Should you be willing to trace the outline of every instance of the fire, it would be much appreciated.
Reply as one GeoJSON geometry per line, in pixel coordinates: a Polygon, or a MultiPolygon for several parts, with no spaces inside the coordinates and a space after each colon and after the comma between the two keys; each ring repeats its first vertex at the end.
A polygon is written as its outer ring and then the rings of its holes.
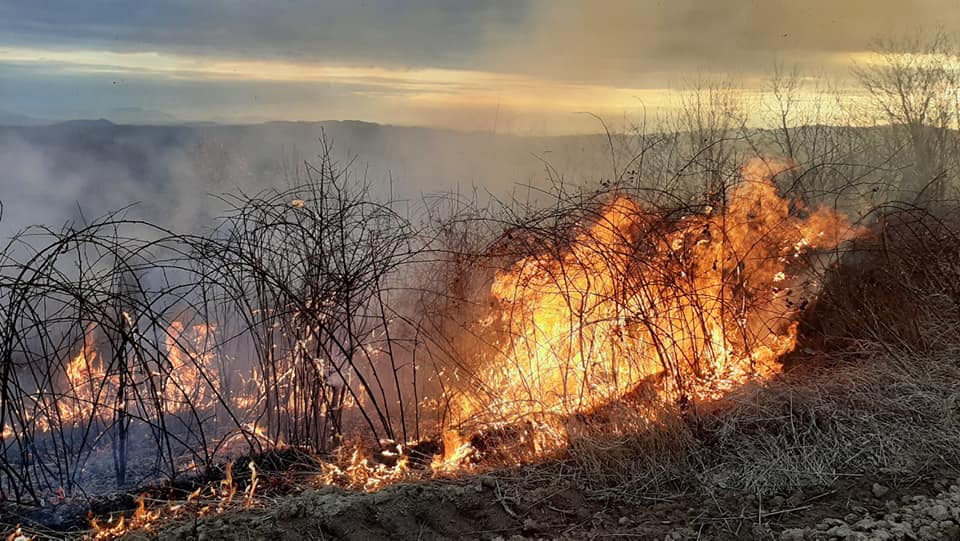
{"type": "Polygon", "coordinates": [[[233,463],[228,463],[226,467],[225,477],[224,480],[220,481],[220,485],[221,507],[224,507],[232,502],[237,490],[237,487],[233,480],[233,476],[232,471],[233,463]]]}
{"type": "Polygon", "coordinates": [[[394,466],[377,463],[373,463],[366,456],[362,447],[358,445],[353,448],[350,457],[349,462],[344,468],[332,462],[323,464],[323,471],[318,481],[323,485],[330,485],[369,491],[375,491],[387,485],[401,481],[410,477],[412,473],[409,468],[408,457],[401,451],[394,466]]]}
{"type": "Polygon", "coordinates": [[[458,432],[454,430],[446,430],[443,434],[443,453],[435,456],[431,464],[431,469],[435,475],[440,474],[461,471],[475,451],[469,440],[465,438],[458,432]]]}
{"type": "Polygon", "coordinates": [[[146,505],[146,495],[142,494],[136,499],[137,507],[128,520],[123,514],[114,523],[112,520],[102,525],[96,518],[91,519],[91,525],[94,531],[93,539],[98,541],[114,539],[130,531],[135,530],[149,529],[161,516],[161,511],[157,509],[149,510],[146,505]]]}
{"type": "Polygon", "coordinates": [[[245,489],[244,494],[245,507],[250,507],[253,503],[255,499],[256,490],[259,483],[258,478],[258,472],[254,461],[249,461],[248,468],[251,473],[251,478],[247,488],[245,489]]]}
{"type": "Polygon", "coordinates": [[[486,321],[496,351],[484,356],[475,376],[480,391],[462,393],[456,405],[461,419],[483,423],[563,416],[592,410],[624,395],[651,378],[661,378],[670,384],[664,393],[675,398],[695,399],[732,382],[767,377],[778,371],[777,359],[795,347],[798,317],[804,303],[816,294],[817,285],[801,256],[810,250],[832,248],[860,233],[831,208],[809,210],[780,196],[772,178],[789,167],[789,163],[754,160],[742,167],[742,182],[734,188],[722,208],[678,217],[663,215],[622,194],[612,199],[567,246],[532,254],[496,274],[491,290],[493,317],[486,321]]]}
{"type": "MultiPolygon", "coordinates": [[[[164,343],[166,351],[165,367],[160,374],[139,374],[139,377],[156,377],[160,379],[164,409],[169,413],[176,413],[191,408],[203,409],[213,405],[211,382],[215,381],[216,367],[212,350],[213,330],[212,325],[202,324],[187,325],[179,321],[173,321],[166,329],[164,343]]],[[[97,325],[91,323],[86,328],[81,349],[65,368],[69,392],[57,404],[59,414],[63,420],[86,422],[94,418],[108,418],[112,412],[110,399],[115,396],[120,381],[116,374],[109,373],[104,357],[97,349],[97,325]]],[[[126,358],[117,362],[127,362],[126,358]]]]}
{"type": "Polygon", "coordinates": [[[34,538],[23,533],[22,527],[19,525],[17,525],[14,531],[9,534],[5,539],[8,541],[33,541],[34,538]]]}
{"type": "MultiPolygon", "coordinates": [[[[223,480],[196,488],[183,502],[157,505],[148,508],[146,494],[142,494],[136,499],[137,507],[129,516],[122,514],[116,519],[112,518],[104,522],[94,517],[89,521],[93,533],[86,538],[98,541],[106,541],[118,538],[134,530],[151,531],[159,521],[181,519],[192,514],[203,516],[222,513],[239,507],[240,503],[235,501],[239,487],[233,475],[233,463],[227,463],[223,480]]],[[[258,469],[252,460],[247,466],[252,476],[242,492],[243,497],[242,508],[249,508],[257,504],[258,469]]]]}
{"type": "Polygon", "coordinates": [[[60,416],[67,420],[76,420],[85,421],[91,419],[96,411],[101,410],[105,404],[109,395],[108,388],[116,382],[107,377],[103,359],[98,353],[95,342],[96,324],[90,323],[84,333],[82,349],[66,366],[66,375],[71,391],[69,399],[61,400],[56,403],[60,416]]]}
{"type": "MultiPolygon", "coordinates": [[[[483,428],[495,447],[497,437],[514,437],[534,455],[541,456],[566,442],[566,419],[604,407],[654,381],[662,399],[685,402],[710,397],[732,385],[769,377],[779,370],[778,358],[796,347],[798,316],[820,287],[805,256],[812,251],[833,248],[861,233],[842,216],[830,208],[809,209],[780,195],[772,179],[791,164],[756,159],[742,167],[741,181],[721,204],[681,215],[654,210],[625,194],[616,194],[592,215],[585,216],[575,233],[558,243],[554,237],[497,272],[489,289],[490,311],[480,324],[484,342],[491,345],[472,363],[471,387],[451,397],[454,421],[483,428]]],[[[162,350],[129,377],[156,379],[164,415],[198,409],[212,411],[222,395],[239,409],[237,442],[251,436],[273,448],[285,448],[283,426],[244,416],[263,402],[269,380],[254,371],[252,378],[230,389],[218,388],[229,364],[215,354],[216,326],[177,320],[166,326],[162,350]]],[[[147,529],[163,517],[176,518],[189,511],[201,515],[255,505],[261,482],[256,465],[251,460],[246,486],[235,481],[232,462],[226,466],[224,479],[196,490],[183,502],[148,509],[145,494],[138,498],[136,512],[104,523],[93,520],[94,539],[113,539],[133,529],[147,529]]],[[[120,383],[112,364],[128,362],[97,350],[96,325],[86,327],[82,347],[64,369],[72,394],[55,409],[67,420],[86,420],[109,414],[120,383]]],[[[376,462],[360,447],[341,446],[340,461],[323,464],[319,483],[372,491],[392,483],[424,475],[411,469],[403,445],[397,445],[389,465],[376,462]]],[[[484,453],[457,429],[443,432],[443,452],[429,464],[433,476],[462,472],[484,453]]],[[[292,391],[299,384],[297,371],[305,366],[327,372],[323,361],[310,357],[307,341],[276,355],[289,361],[270,383],[292,391]]],[[[275,408],[295,415],[316,412],[294,400],[303,393],[284,392],[275,408]]],[[[345,382],[325,373],[324,382],[342,393],[345,382]]],[[[363,406],[341,396],[344,408],[363,406]]]]}
{"type": "MultiPolygon", "coordinates": [[[[246,465],[250,475],[243,489],[234,474],[234,462],[226,463],[223,479],[199,487],[179,502],[155,503],[153,507],[148,506],[146,494],[141,494],[137,499],[137,508],[130,515],[122,514],[104,521],[94,517],[89,521],[92,531],[86,538],[101,541],[106,541],[122,537],[126,534],[136,530],[151,532],[161,522],[221,514],[231,510],[251,508],[259,503],[260,471],[253,460],[246,465]]],[[[409,459],[400,445],[396,463],[390,466],[370,460],[360,445],[353,447],[345,461],[340,463],[324,463],[316,479],[316,483],[373,492],[391,484],[420,477],[409,466],[409,459]]]]}
{"type": "Polygon", "coordinates": [[[207,379],[212,380],[216,374],[213,352],[211,348],[213,337],[213,328],[206,324],[186,325],[180,321],[174,321],[168,326],[165,341],[169,370],[164,389],[164,395],[169,411],[176,412],[186,407],[192,407],[202,409],[212,405],[212,395],[207,379]]]}

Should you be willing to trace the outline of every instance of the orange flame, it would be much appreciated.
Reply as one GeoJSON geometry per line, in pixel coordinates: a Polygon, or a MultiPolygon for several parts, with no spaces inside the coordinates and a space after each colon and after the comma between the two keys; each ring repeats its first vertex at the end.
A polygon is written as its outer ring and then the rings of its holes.
{"type": "Polygon", "coordinates": [[[34,537],[24,534],[20,525],[17,525],[14,531],[9,534],[5,539],[8,541],[33,541],[34,537]]]}
{"type": "MultiPolygon", "coordinates": [[[[203,409],[213,405],[213,395],[210,384],[216,376],[216,367],[211,347],[213,328],[205,324],[186,325],[178,320],[168,326],[164,340],[169,365],[162,379],[162,397],[166,411],[172,413],[183,411],[188,407],[203,409]]],[[[58,413],[65,421],[88,421],[96,415],[102,417],[110,414],[109,399],[114,395],[119,383],[118,377],[107,373],[103,357],[97,350],[96,339],[97,325],[91,322],[85,331],[82,349],[66,366],[65,371],[70,391],[57,404],[58,413]]]]}
{"type": "Polygon", "coordinates": [[[213,330],[211,326],[206,324],[196,324],[188,326],[178,320],[169,325],[164,339],[169,363],[169,376],[165,383],[164,397],[169,411],[174,412],[180,411],[188,406],[195,408],[202,409],[211,405],[213,397],[207,380],[215,377],[216,373],[214,361],[214,354],[211,348],[213,330]]]}
{"type": "Polygon", "coordinates": [[[244,503],[245,507],[249,507],[253,504],[257,487],[259,482],[258,477],[258,472],[254,462],[250,461],[248,464],[248,468],[251,473],[251,478],[249,483],[244,492],[244,503]]]}
{"type": "MultiPolygon", "coordinates": [[[[224,513],[229,510],[238,508],[239,502],[233,502],[239,488],[233,477],[233,463],[227,463],[224,479],[198,488],[189,494],[185,500],[175,504],[171,503],[151,508],[147,506],[146,494],[142,494],[136,499],[137,507],[129,516],[122,514],[114,520],[111,516],[106,522],[92,516],[90,523],[93,532],[91,536],[85,537],[98,541],[107,541],[121,537],[134,530],[151,531],[160,520],[182,519],[189,511],[199,516],[224,513]],[[203,493],[212,499],[205,501],[200,501],[203,493]]],[[[251,471],[251,479],[244,491],[243,508],[253,507],[257,500],[256,490],[259,484],[257,468],[251,460],[247,468],[251,471]]]]}
{"type": "Polygon", "coordinates": [[[107,377],[103,359],[97,352],[95,341],[96,323],[90,323],[85,330],[82,349],[68,364],[66,368],[66,374],[68,382],[72,390],[68,399],[58,400],[57,405],[58,412],[63,419],[70,421],[91,419],[95,411],[101,410],[110,395],[107,387],[115,383],[112,379],[107,377]]]}
{"type": "Polygon", "coordinates": [[[435,456],[431,463],[431,469],[434,475],[457,472],[462,470],[464,466],[473,454],[474,450],[469,440],[455,430],[445,430],[442,436],[443,446],[443,454],[435,456]]]}
{"type": "Polygon", "coordinates": [[[625,395],[649,378],[669,373],[673,396],[701,396],[732,382],[767,376],[778,371],[777,359],[794,348],[800,306],[818,290],[800,256],[810,249],[835,247],[860,233],[840,215],[827,207],[810,212],[780,196],[771,178],[791,166],[783,162],[753,160],[742,167],[742,182],[733,189],[723,209],[670,220],[622,194],[609,202],[595,220],[563,250],[547,250],[524,258],[497,274],[491,289],[494,317],[487,321],[495,335],[496,352],[484,358],[476,376],[481,391],[463,393],[457,404],[461,419],[510,421],[533,415],[567,415],[590,410],[625,395]]]}
{"type": "Polygon", "coordinates": [[[322,468],[322,473],[318,480],[322,485],[331,485],[368,491],[375,491],[386,486],[409,478],[412,474],[409,467],[409,459],[403,452],[402,447],[396,462],[393,466],[371,462],[364,453],[363,448],[358,445],[353,448],[350,457],[349,462],[344,468],[334,463],[323,463],[322,468]]]}

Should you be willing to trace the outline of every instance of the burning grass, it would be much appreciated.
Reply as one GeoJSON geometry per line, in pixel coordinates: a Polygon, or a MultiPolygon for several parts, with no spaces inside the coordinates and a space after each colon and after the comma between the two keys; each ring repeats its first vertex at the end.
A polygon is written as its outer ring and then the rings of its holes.
{"type": "Polygon", "coordinates": [[[960,372],[960,324],[952,287],[960,277],[954,264],[957,246],[956,223],[910,205],[884,209],[878,233],[863,237],[852,245],[844,261],[826,274],[822,292],[800,319],[800,350],[786,357],[784,371],[765,381],[753,381],[711,401],[701,402],[695,413],[669,407],[659,418],[665,422],[653,430],[615,437],[601,428],[570,444],[569,466],[561,466],[579,485],[592,488],[597,496],[634,501],[692,491],[714,495],[731,490],[767,496],[813,487],[828,488],[848,479],[881,477],[894,484],[911,483],[944,470],[955,472],[960,459],[960,422],[957,407],[960,372]]]}
{"type": "Polygon", "coordinates": [[[269,497],[330,485],[372,493],[392,484],[543,463],[529,471],[579,485],[593,497],[633,501],[675,491],[731,489],[765,493],[820,484],[876,468],[893,473],[915,471],[932,458],[952,462],[960,445],[960,426],[955,427],[957,329],[960,270],[950,259],[960,244],[949,223],[915,209],[886,209],[873,229],[852,225],[838,211],[780,195],[775,178],[795,167],[787,162],[757,160],[747,164],[712,205],[657,208],[621,188],[559,201],[557,209],[495,224],[493,237],[481,249],[452,251],[436,247],[439,235],[414,241],[409,228],[389,207],[367,201],[363,192],[351,193],[328,162],[310,188],[250,199],[210,238],[163,237],[149,245],[169,258],[130,256],[128,244],[98,240],[110,221],[59,239],[27,263],[10,262],[9,269],[41,276],[25,282],[10,281],[8,362],[2,488],[21,502],[76,498],[90,478],[88,467],[110,457],[119,489],[135,486],[127,477],[139,440],[151,441],[153,466],[138,484],[162,488],[120,518],[93,523],[96,539],[270,503],[269,497]],[[85,257],[112,245],[80,277],[87,290],[62,279],[52,289],[30,288],[49,279],[65,252],[85,257]],[[265,468],[264,457],[289,452],[305,458],[303,468],[265,468]],[[432,289],[401,274],[407,266],[442,270],[432,289]],[[170,491],[186,474],[199,480],[188,490],[170,491]],[[896,322],[903,309],[916,316],[907,327],[896,322]],[[56,362],[27,346],[40,343],[56,362]],[[190,254],[192,265],[172,253],[190,254]]]}
{"type": "MultiPolygon", "coordinates": [[[[726,507],[732,495],[758,494],[767,499],[801,490],[818,495],[842,480],[883,478],[888,484],[913,483],[919,477],[960,459],[960,426],[956,414],[956,378],[960,376],[960,364],[953,356],[892,357],[881,351],[868,350],[827,356],[803,355],[781,375],[769,381],[748,386],[702,407],[696,423],[675,406],[662,405],[658,423],[638,432],[632,417],[641,417],[634,405],[622,404],[611,409],[606,419],[596,419],[572,438],[566,451],[521,467],[474,469],[474,474],[458,474],[454,485],[423,483],[430,474],[413,470],[401,481],[418,481],[389,490],[378,497],[353,496],[340,492],[326,492],[315,463],[309,476],[297,477],[297,489],[287,493],[265,493],[250,510],[242,504],[220,506],[213,490],[201,503],[209,509],[198,520],[210,523],[211,509],[222,518],[214,523],[226,529],[232,521],[265,535],[283,530],[264,519],[244,522],[249,517],[285,516],[304,506],[294,517],[316,512],[318,529],[352,531],[335,510],[399,505],[393,498],[430,500],[431,491],[443,493],[442,500],[473,506],[474,492],[501,516],[502,526],[519,529],[534,503],[543,498],[558,509],[572,509],[564,498],[586,498],[579,505],[594,514],[612,504],[646,506],[652,503],[714,497],[726,507]],[[329,511],[312,510],[307,501],[321,496],[329,511]]],[[[164,512],[151,529],[183,529],[202,505],[184,506],[189,514],[168,511],[169,503],[156,499],[154,509],[164,512]]],[[[704,531],[722,538],[738,538],[719,523],[704,531]]],[[[363,515],[366,526],[374,529],[395,527],[363,515]]],[[[341,482],[340,486],[365,487],[365,483],[341,482]]],[[[340,471],[348,472],[350,461],[340,471]]],[[[391,486],[385,481],[376,488],[391,486]]]]}
{"type": "Polygon", "coordinates": [[[798,318],[809,301],[815,298],[821,288],[816,263],[807,252],[831,250],[863,233],[830,208],[808,209],[779,195],[772,179],[793,167],[787,163],[753,160],[742,168],[742,182],[732,189],[722,209],[652,209],[622,194],[614,194],[594,212],[572,213],[576,221],[562,236],[557,228],[538,230],[528,224],[514,243],[528,246],[526,255],[495,271],[490,289],[490,309],[472,327],[478,342],[467,345],[462,375],[463,389],[450,395],[452,424],[474,430],[497,425],[533,424],[530,436],[533,456],[565,446],[568,421],[605,409],[646,386],[656,398],[644,404],[633,403],[642,415],[633,417],[638,430],[659,422],[655,417],[656,400],[688,405],[717,396],[749,381],[767,379],[779,371],[778,359],[795,348],[798,318]]]}

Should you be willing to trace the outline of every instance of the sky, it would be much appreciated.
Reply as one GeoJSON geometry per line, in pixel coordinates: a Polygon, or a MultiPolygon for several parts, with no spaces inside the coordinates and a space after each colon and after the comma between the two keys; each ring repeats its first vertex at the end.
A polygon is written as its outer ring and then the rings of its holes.
{"type": "Polygon", "coordinates": [[[597,121],[588,112],[607,118],[626,118],[671,107],[679,91],[694,78],[714,77],[732,80],[746,92],[759,90],[777,63],[796,67],[813,78],[826,78],[847,84],[851,62],[865,54],[874,38],[938,29],[960,32],[960,8],[955,0],[565,0],[355,0],[331,1],[175,0],[150,2],[109,0],[0,0],[0,112],[53,120],[138,116],[169,121],[257,122],[271,120],[355,119],[389,124],[446,127],[475,131],[551,134],[597,131],[597,121]]]}

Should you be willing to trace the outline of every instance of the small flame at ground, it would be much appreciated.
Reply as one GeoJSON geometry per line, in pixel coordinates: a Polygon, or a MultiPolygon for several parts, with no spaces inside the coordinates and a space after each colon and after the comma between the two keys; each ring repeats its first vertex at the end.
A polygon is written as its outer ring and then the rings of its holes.
{"type": "Polygon", "coordinates": [[[243,494],[242,504],[233,502],[239,488],[233,476],[233,463],[227,463],[224,479],[215,484],[199,487],[187,496],[186,501],[156,505],[152,508],[147,506],[145,493],[136,498],[137,507],[129,517],[122,514],[116,519],[102,521],[95,517],[89,521],[93,532],[86,538],[98,541],[106,541],[118,538],[134,530],[151,531],[160,521],[177,519],[192,515],[203,516],[222,513],[239,507],[249,508],[256,504],[256,491],[259,484],[258,471],[252,460],[248,465],[251,475],[243,494]]]}

